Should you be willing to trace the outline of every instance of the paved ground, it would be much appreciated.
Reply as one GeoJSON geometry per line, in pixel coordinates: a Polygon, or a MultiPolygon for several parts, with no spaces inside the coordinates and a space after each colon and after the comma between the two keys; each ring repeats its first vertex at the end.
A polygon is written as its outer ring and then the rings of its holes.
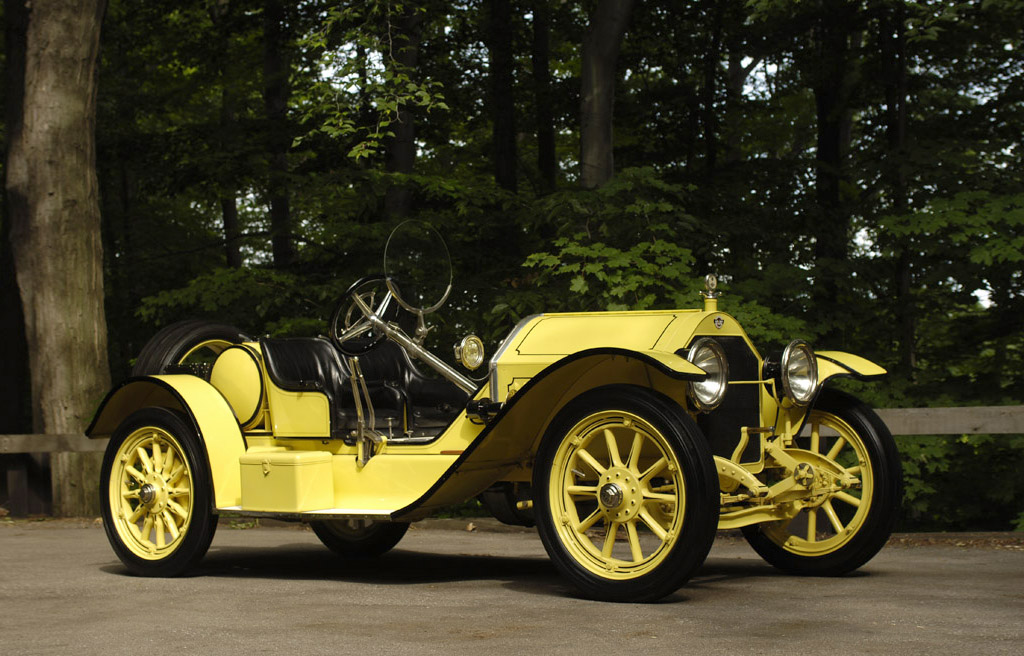
{"type": "Polygon", "coordinates": [[[858,574],[834,580],[785,577],[762,563],[740,539],[719,539],[704,567],[686,587],[662,603],[643,605],[597,603],[576,598],[560,580],[533,532],[495,532],[486,519],[474,533],[463,530],[468,520],[415,527],[394,552],[371,564],[347,564],[327,551],[307,529],[264,527],[245,530],[222,525],[197,575],[169,580],[131,578],[115,558],[98,523],[81,521],[13,522],[0,520],[0,653],[7,654],[277,654],[429,654],[620,653],[637,652],[724,654],[811,653],[846,654],[1021,654],[1024,646],[1024,540],[1013,534],[897,540],[858,574]]]}

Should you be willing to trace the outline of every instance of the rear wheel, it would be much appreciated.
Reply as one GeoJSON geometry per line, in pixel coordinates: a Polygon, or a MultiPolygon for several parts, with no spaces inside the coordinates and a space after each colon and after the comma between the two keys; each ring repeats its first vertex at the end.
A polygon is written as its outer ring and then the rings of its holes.
{"type": "Polygon", "coordinates": [[[310,522],[311,528],[324,545],[340,555],[352,558],[369,558],[382,555],[396,546],[408,530],[409,524],[401,522],[386,522],[358,519],[346,519],[344,520],[322,520],[310,522]]]}
{"type": "Polygon", "coordinates": [[[206,553],[216,529],[216,517],[212,511],[209,468],[203,446],[195,431],[182,414],[165,408],[151,407],[134,412],[120,424],[111,437],[103,461],[100,486],[102,518],[107,536],[116,554],[133,574],[145,576],[176,576],[194,566],[206,553]]]}
{"type": "MultiPolygon", "coordinates": [[[[845,574],[865,564],[884,546],[894,527],[902,494],[902,478],[900,460],[893,438],[884,423],[869,407],[850,395],[826,388],[807,417],[810,435],[796,439],[796,447],[824,456],[861,481],[857,487],[809,499],[803,510],[792,519],[743,527],[743,534],[756,552],[775,567],[794,574],[828,576],[845,574]]],[[[799,450],[794,453],[799,460],[799,450]]]]}
{"type": "Polygon", "coordinates": [[[559,570],[588,598],[615,601],[652,601],[671,594],[688,579],[705,560],[717,529],[719,498],[712,454],[697,425],[680,407],[665,397],[644,388],[618,385],[595,389],[570,402],[549,427],[538,453],[533,482],[535,516],[543,544],[559,570]]]}
{"type": "Polygon", "coordinates": [[[227,347],[250,339],[247,335],[231,325],[199,319],[189,319],[166,326],[154,335],[143,347],[132,370],[133,376],[164,374],[166,367],[174,365],[196,365],[201,368],[205,365],[211,365],[218,355],[227,347]]]}

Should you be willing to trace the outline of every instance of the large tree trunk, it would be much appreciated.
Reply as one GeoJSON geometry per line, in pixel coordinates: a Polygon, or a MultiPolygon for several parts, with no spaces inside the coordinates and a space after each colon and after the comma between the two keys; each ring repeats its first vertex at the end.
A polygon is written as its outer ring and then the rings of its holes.
{"type": "Polygon", "coordinates": [[[504,189],[515,192],[517,187],[517,154],[514,95],[513,90],[513,70],[514,66],[511,23],[512,12],[510,0],[489,0],[488,33],[490,58],[489,72],[491,91],[491,113],[493,121],[493,162],[495,181],[504,189]]]}
{"type": "MultiPolygon", "coordinates": [[[[210,16],[217,30],[219,41],[217,50],[218,66],[221,88],[219,147],[222,153],[238,152],[239,130],[236,110],[237,96],[234,80],[242,74],[232,58],[231,43],[235,18],[232,5],[230,1],[210,6],[210,16]]],[[[226,265],[231,268],[239,268],[242,264],[240,245],[240,228],[237,201],[237,183],[235,170],[231,167],[224,167],[219,173],[220,178],[217,188],[222,214],[226,265]]]]}
{"type": "Polygon", "coordinates": [[[557,180],[557,166],[550,68],[550,13],[549,0],[535,0],[532,5],[533,21],[533,41],[531,54],[534,83],[535,108],[537,141],[537,162],[540,181],[539,186],[542,194],[553,193],[557,180]]]}
{"type": "MultiPolygon", "coordinates": [[[[415,114],[409,106],[399,106],[397,113],[397,120],[392,126],[393,136],[386,141],[386,167],[389,172],[404,174],[411,174],[414,170],[416,156],[415,133],[415,114]]],[[[387,63],[398,70],[411,73],[417,68],[420,36],[419,30],[423,17],[410,5],[394,26],[386,26],[393,32],[393,60],[387,63]]],[[[412,208],[412,188],[405,184],[392,184],[387,190],[385,196],[385,211],[388,216],[399,217],[408,215],[412,208]]]]}
{"type": "MultiPolygon", "coordinates": [[[[817,129],[816,173],[815,183],[818,214],[811,230],[815,238],[815,278],[814,299],[823,317],[839,317],[839,281],[845,276],[844,263],[847,257],[850,238],[850,211],[843,194],[844,165],[850,137],[851,121],[850,102],[853,89],[853,78],[849,56],[849,41],[856,10],[853,5],[838,1],[833,8],[819,19],[813,66],[814,72],[812,85],[816,103],[817,129]]],[[[843,339],[836,321],[827,331],[825,339],[830,341],[843,339]]]]}
{"type": "Polygon", "coordinates": [[[270,212],[272,250],[275,268],[287,268],[293,263],[294,257],[288,189],[288,164],[287,155],[292,141],[287,121],[287,108],[290,91],[288,82],[289,66],[286,56],[287,42],[287,24],[285,20],[285,6],[283,0],[266,0],[264,7],[264,101],[267,130],[266,138],[269,169],[267,194],[270,212]]]}
{"type": "Polygon", "coordinates": [[[601,0],[590,18],[590,25],[582,47],[581,108],[580,125],[580,180],[583,187],[589,189],[599,187],[612,177],[614,171],[613,154],[613,106],[617,58],[631,12],[633,0],[601,0]]]}
{"type": "MultiPolygon", "coordinates": [[[[42,433],[81,433],[109,385],[106,325],[103,308],[103,279],[101,230],[95,162],[95,126],[99,37],[105,2],[101,0],[33,0],[29,9],[25,46],[22,113],[11,127],[6,184],[16,276],[24,312],[32,391],[33,430],[42,433]]],[[[54,512],[63,515],[96,514],[99,459],[95,454],[58,454],[53,458],[54,512]]]]}

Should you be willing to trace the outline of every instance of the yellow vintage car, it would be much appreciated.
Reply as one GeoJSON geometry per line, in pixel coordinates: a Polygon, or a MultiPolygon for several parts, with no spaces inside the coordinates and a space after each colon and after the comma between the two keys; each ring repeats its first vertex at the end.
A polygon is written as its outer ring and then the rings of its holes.
{"type": "Polygon", "coordinates": [[[798,339],[778,353],[760,354],[735,318],[719,310],[715,278],[709,275],[700,309],[540,314],[523,319],[505,338],[478,380],[470,373],[485,362],[482,341],[470,334],[454,350],[463,372],[423,347],[428,315],[442,306],[451,288],[451,267],[443,240],[429,225],[413,221],[401,224],[388,240],[383,273],[352,285],[331,321],[327,338],[251,338],[223,324],[187,320],[164,329],[145,346],[132,376],[108,393],[86,433],[92,438],[110,437],[99,482],[105,530],[115,553],[133,574],[174,577],[197,564],[211,543],[220,513],[308,522],[326,546],[348,558],[379,556],[397,544],[411,522],[477,496],[502,521],[536,526],[545,548],[561,573],[587,598],[617,601],[651,601],[672,593],[691,577],[707,557],[717,529],[739,529],[759,555],[777,568],[803,575],[841,575],[860,567],[877,553],[892,532],[902,487],[898,453],[887,427],[866,404],[824,385],[836,377],[876,378],[884,369],[849,352],[817,351],[798,339]]]}

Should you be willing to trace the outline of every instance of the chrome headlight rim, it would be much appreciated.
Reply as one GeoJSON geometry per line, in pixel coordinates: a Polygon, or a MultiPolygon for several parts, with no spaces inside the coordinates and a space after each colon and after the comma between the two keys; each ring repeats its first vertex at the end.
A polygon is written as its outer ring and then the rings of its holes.
{"type": "Polygon", "coordinates": [[[789,343],[784,350],[779,362],[779,375],[783,393],[795,406],[806,407],[813,401],[817,393],[819,385],[816,356],[812,348],[806,341],[797,339],[789,343]],[[798,366],[798,360],[802,355],[805,360],[807,382],[794,385],[793,372],[794,366],[798,366]]]}
{"type": "Polygon", "coordinates": [[[470,334],[465,336],[454,348],[455,359],[464,367],[469,370],[475,370],[483,364],[485,357],[485,350],[482,340],[474,334],[470,334]]]}
{"type": "Polygon", "coordinates": [[[700,337],[692,343],[687,354],[687,360],[707,373],[708,377],[700,381],[690,381],[687,388],[687,395],[698,411],[703,412],[709,412],[719,407],[724,399],[728,386],[728,361],[723,347],[719,342],[709,337],[700,337]],[[707,394],[704,387],[708,383],[717,381],[717,388],[711,396],[707,394]],[[709,371],[707,367],[709,354],[712,358],[718,369],[709,371]]]}

